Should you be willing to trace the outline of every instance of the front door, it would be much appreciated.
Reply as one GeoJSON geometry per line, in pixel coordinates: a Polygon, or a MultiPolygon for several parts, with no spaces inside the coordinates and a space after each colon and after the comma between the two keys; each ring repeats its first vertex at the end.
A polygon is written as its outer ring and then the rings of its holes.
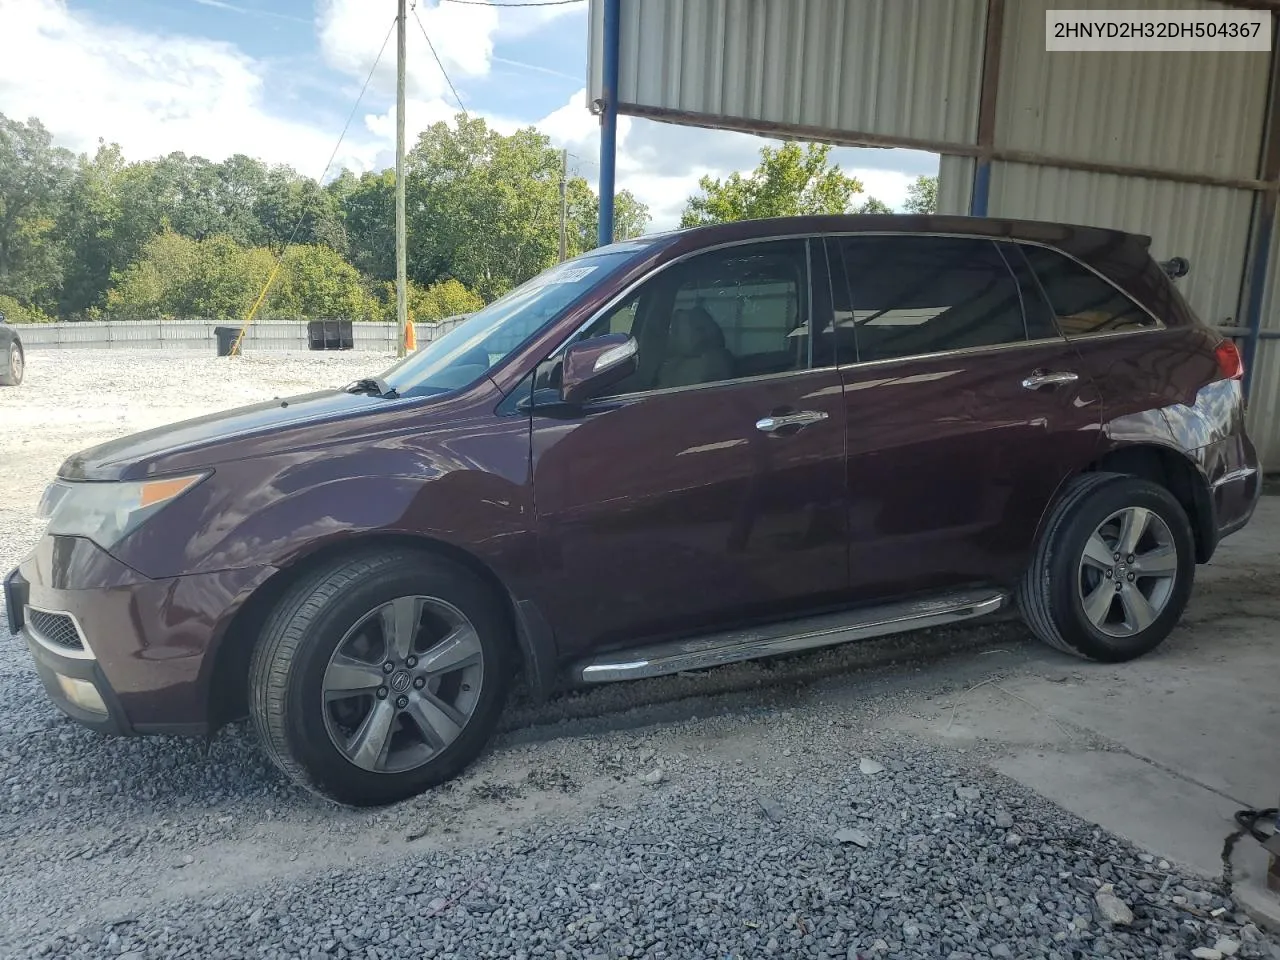
{"type": "MultiPolygon", "coordinates": [[[[639,343],[639,370],[612,395],[571,410],[535,407],[531,421],[533,480],[543,577],[542,602],[562,653],[568,656],[797,612],[843,596],[848,583],[845,529],[844,411],[840,375],[834,365],[816,368],[809,345],[812,318],[830,309],[827,291],[811,291],[807,240],[786,240],[731,247],[698,255],[661,271],[588,328],[582,337],[627,330],[639,343]]],[[[559,359],[551,358],[539,372],[539,384],[555,384],[559,359]]]]}
{"type": "Polygon", "coordinates": [[[1038,522],[1063,481],[1096,457],[1100,442],[1101,398],[1070,345],[1057,332],[1023,263],[1002,245],[982,238],[904,236],[850,237],[828,242],[836,286],[836,324],[843,357],[857,357],[842,367],[847,408],[850,515],[850,567],[853,589],[863,600],[981,583],[1010,584],[1024,570],[1038,522]]]}

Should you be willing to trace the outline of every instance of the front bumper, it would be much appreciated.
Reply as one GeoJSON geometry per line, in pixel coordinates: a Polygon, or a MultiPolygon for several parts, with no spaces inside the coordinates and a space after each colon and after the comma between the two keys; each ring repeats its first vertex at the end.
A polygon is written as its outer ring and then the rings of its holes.
{"type": "Polygon", "coordinates": [[[95,659],[90,655],[68,653],[34,627],[27,619],[29,594],[29,586],[18,570],[13,570],[3,583],[9,629],[25,640],[39,677],[49,697],[60,710],[82,724],[104,734],[127,735],[133,732],[114,692],[95,659]]]}
{"type": "Polygon", "coordinates": [[[100,732],[119,735],[152,734],[204,735],[211,731],[210,691],[216,647],[239,605],[265,573],[251,569],[150,580],[118,561],[88,540],[46,535],[29,558],[5,579],[4,589],[10,629],[23,638],[50,698],[66,715],[100,732]],[[52,616],[75,628],[41,632],[52,616]]]}

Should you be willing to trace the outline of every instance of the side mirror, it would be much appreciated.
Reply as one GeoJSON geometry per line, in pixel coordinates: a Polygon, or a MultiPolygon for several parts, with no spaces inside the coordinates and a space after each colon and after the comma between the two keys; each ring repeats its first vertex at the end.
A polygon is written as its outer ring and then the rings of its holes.
{"type": "Polygon", "coordinates": [[[580,403],[600,395],[604,390],[636,372],[638,347],[634,338],[627,334],[606,334],[569,345],[563,359],[560,394],[562,401],[569,403],[580,403]]]}

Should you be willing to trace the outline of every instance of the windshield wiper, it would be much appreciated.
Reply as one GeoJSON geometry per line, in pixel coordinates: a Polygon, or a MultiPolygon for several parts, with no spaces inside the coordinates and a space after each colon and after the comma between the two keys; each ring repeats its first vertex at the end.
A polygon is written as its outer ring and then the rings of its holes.
{"type": "Polygon", "coordinates": [[[387,399],[398,399],[399,393],[380,377],[369,377],[356,380],[343,388],[347,392],[355,394],[368,394],[387,399]]]}

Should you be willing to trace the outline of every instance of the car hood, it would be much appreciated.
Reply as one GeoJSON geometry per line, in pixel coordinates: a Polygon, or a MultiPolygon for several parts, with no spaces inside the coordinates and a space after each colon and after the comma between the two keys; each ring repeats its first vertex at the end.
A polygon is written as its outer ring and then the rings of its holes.
{"type": "Polygon", "coordinates": [[[236,455],[243,456],[255,435],[269,435],[274,446],[278,444],[281,432],[383,409],[393,402],[373,395],[349,393],[341,390],[328,390],[293,397],[262,402],[152,429],[110,441],[77,453],[65,461],[58,472],[59,477],[70,480],[115,480],[140,478],[165,469],[155,469],[158,462],[173,459],[180,453],[182,462],[212,465],[231,456],[230,447],[236,447],[236,455]]]}

